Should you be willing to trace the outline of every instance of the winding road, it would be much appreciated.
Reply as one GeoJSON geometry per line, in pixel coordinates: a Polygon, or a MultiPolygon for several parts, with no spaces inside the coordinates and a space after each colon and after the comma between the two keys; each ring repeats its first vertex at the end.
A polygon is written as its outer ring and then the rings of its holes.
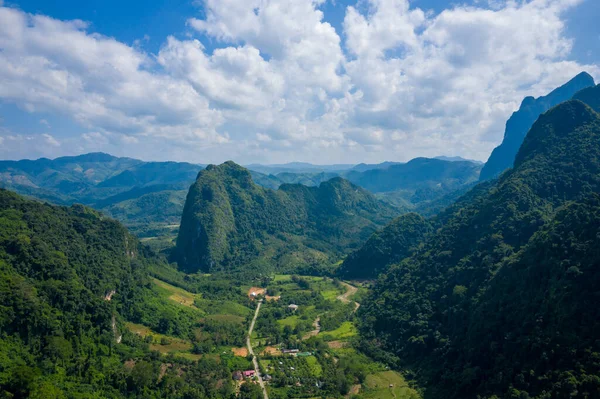
{"type": "Polygon", "coordinates": [[[257,378],[260,386],[263,392],[264,399],[269,399],[268,396],[265,384],[260,373],[260,370],[257,358],[253,350],[251,343],[251,337],[255,324],[257,318],[262,304],[262,299],[259,299],[254,316],[249,329],[247,337],[247,346],[249,354],[252,356],[252,360],[257,378]]]}
{"type": "Polygon", "coordinates": [[[344,282],[341,282],[342,285],[346,287],[347,291],[343,294],[337,297],[337,299],[344,303],[347,303],[354,302],[355,306],[354,312],[355,312],[359,309],[360,305],[358,302],[352,301],[351,302],[350,297],[357,293],[358,289],[358,288],[344,282]]]}

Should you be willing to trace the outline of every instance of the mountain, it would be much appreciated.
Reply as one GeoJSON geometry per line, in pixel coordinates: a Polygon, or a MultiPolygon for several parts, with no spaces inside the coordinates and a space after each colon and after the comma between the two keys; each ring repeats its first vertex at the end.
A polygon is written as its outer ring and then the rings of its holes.
{"type": "Polygon", "coordinates": [[[250,170],[253,181],[257,184],[266,188],[277,189],[283,184],[300,184],[308,186],[317,186],[326,181],[341,175],[335,172],[298,173],[286,172],[282,172],[275,175],[271,174],[267,175],[256,171],[250,170]]]}
{"type": "Polygon", "coordinates": [[[354,166],[350,164],[315,165],[303,162],[290,162],[292,163],[280,164],[272,164],[268,165],[256,164],[244,165],[247,169],[269,175],[270,174],[275,175],[281,173],[309,173],[332,172],[338,172],[350,169],[354,166]]]}
{"type": "Polygon", "coordinates": [[[521,145],[525,136],[533,124],[542,113],[559,104],[570,99],[579,91],[595,84],[593,78],[588,74],[583,72],[578,75],[562,86],[556,89],[547,95],[539,98],[527,97],[524,99],[518,111],[514,112],[506,124],[504,138],[500,146],[495,148],[481,171],[480,179],[481,181],[493,178],[497,176],[505,170],[513,166],[514,159],[521,145]]]}
{"type": "Polygon", "coordinates": [[[595,86],[586,88],[576,93],[573,97],[574,100],[578,100],[583,102],[589,106],[597,112],[600,112],[600,84],[595,86]]]}
{"type": "MultiPolygon", "coordinates": [[[[599,294],[600,278],[600,115],[580,101],[568,101],[542,114],[529,131],[515,159],[514,168],[495,181],[478,185],[431,221],[436,228],[406,258],[392,266],[379,280],[359,311],[362,320],[363,349],[395,365],[415,370],[428,387],[426,398],[577,398],[598,397],[600,390],[598,355],[600,347],[596,332],[600,329],[599,294]]],[[[399,257],[407,252],[400,246],[399,257]]]]}
{"type": "Polygon", "coordinates": [[[392,165],[385,169],[374,169],[363,172],[350,171],[343,176],[350,181],[372,192],[389,192],[401,189],[406,190],[416,190],[422,188],[438,188],[451,189],[478,179],[481,166],[470,162],[456,162],[425,158],[416,158],[404,164],[392,165]]]}
{"type": "Polygon", "coordinates": [[[374,169],[386,169],[391,166],[396,165],[403,164],[400,162],[393,162],[387,161],[382,163],[376,164],[369,164],[363,163],[356,165],[351,169],[352,171],[363,172],[374,169]]]}
{"type": "Polygon", "coordinates": [[[261,187],[254,183],[248,170],[230,161],[218,166],[210,165],[198,175],[187,196],[177,240],[177,255],[180,268],[189,272],[201,271],[232,270],[251,263],[272,270],[293,270],[299,267],[318,266],[334,263],[339,256],[362,243],[375,231],[390,221],[396,212],[394,208],[379,201],[370,193],[341,178],[335,178],[322,183],[317,187],[285,184],[274,190],[261,187]]]}
{"type": "Polygon", "coordinates": [[[483,164],[483,162],[475,160],[466,159],[462,157],[458,156],[437,156],[433,158],[436,159],[455,162],[457,162],[466,161],[481,164],[483,164]]]}
{"type": "Polygon", "coordinates": [[[207,359],[195,363],[175,356],[163,357],[156,351],[151,351],[148,341],[128,330],[126,322],[142,323],[157,332],[184,337],[192,336],[197,326],[198,313],[165,298],[161,298],[150,277],[150,271],[169,268],[121,225],[84,206],[60,207],[27,200],[12,192],[0,188],[0,396],[4,398],[108,398],[123,399],[132,397],[229,398],[234,392],[230,369],[223,363],[207,359]]]}
{"type": "Polygon", "coordinates": [[[117,218],[141,236],[154,235],[157,229],[178,223],[183,209],[185,193],[203,166],[181,162],[146,162],[129,158],[120,158],[101,153],[92,153],[71,157],[63,157],[52,160],[46,159],[14,161],[0,161],[0,187],[11,189],[21,194],[62,205],[81,203],[99,209],[109,216],[117,218]]]}
{"type": "Polygon", "coordinates": [[[409,256],[414,249],[432,229],[432,225],[420,215],[413,213],[409,213],[399,217],[393,221],[382,230],[374,233],[364,245],[346,258],[338,271],[339,275],[347,279],[374,279],[391,264],[396,263],[409,256]]]}

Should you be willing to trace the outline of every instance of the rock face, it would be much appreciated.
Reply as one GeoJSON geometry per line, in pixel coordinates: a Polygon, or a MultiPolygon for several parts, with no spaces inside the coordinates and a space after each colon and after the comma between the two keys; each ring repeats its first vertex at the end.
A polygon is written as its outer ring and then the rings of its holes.
{"type": "Polygon", "coordinates": [[[496,147],[482,170],[480,176],[480,181],[491,179],[496,177],[505,170],[513,166],[515,157],[527,133],[539,116],[553,107],[572,98],[578,92],[583,89],[594,86],[594,80],[588,73],[582,72],[564,85],[556,89],[547,95],[536,99],[532,97],[526,97],[523,101],[518,111],[514,112],[507,122],[503,141],[500,146],[496,147]]]}
{"type": "Polygon", "coordinates": [[[370,193],[341,178],[334,178],[315,187],[285,184],[276,191],[255,185],[248,170],[232,162],[227,162],[219,166],[211,165],[199,173],[196,181],[189,190],[182,216],[176,251],[180,268],[189,272],[202,271],[207,272],[235,269],[248,264],[278,269],[327,263],[363,243],[373,232],[382,227],[396,215],[396,209],[379,201],[370,193]]]}

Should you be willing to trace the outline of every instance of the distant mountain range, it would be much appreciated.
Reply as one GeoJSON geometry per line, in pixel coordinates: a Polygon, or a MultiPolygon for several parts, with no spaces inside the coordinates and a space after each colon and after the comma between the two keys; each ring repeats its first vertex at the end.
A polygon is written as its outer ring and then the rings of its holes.
{"type": "MultiPolygon", "coordinates": [[[[0,187],[11,189],[21,194],[62,205],[81,203],[95,208],[123,222],[138,235],[151,237],[163,234],[171,235],[179,223],[187,191],[205,165],[180,162],[149,162],[128,158],[121,158],[101,153],[91,153],[78,156],[47,159],[12,161],[0,161],[0,187]]],[[[250,171],[253,181],[266,188],[276,189],[285,184],[300,184],[313,187],[337,177],[345,177],[357,184],[378,193],[379,198],[392,204],[402,210],[422,210],[429,204],[439,203],[445,195],[460,187],[462,183],[471,181],[479,166],[464,169],[466,176],[456,173],[459,164],[448,161],[431,161],[437,166],[424,180],[412,167],[417,164],[422,164],[421,170],[429,168],[422,159],[404,164],[393,162],[385,162],[380,164],[338,165],[314,165],[306,163],[294,163],[279,165],[252,165],[254,169],[250,171]],[[375,184],[369,180],[374,170],[380,176],[375,184]]],[[[423,212],[429,213],[440,208],[432,206],[423,212]]]]}

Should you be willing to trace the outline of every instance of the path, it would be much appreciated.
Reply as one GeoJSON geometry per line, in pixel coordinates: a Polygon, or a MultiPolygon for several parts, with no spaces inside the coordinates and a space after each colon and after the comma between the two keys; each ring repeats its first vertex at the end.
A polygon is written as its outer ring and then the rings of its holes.
{"type": "MultiPolygon", "coordinates": [[[[349,303],[351,302],[350,297],[357,293],[358,289],[358,288],[344,282],[340,283],[345,286],[347,290],[345,293],[336,298],[344,303],[349,303]]],[[[356,312],[360,306],[360,304],[359,303],[354,301],[355,307],[354,312],[356,312]]]]}
{"type": "Polygon", "coordinates": [[[257,358],[253,350],[251,343],[251,337],[260,308],[262,304],[262,299],[259,299],[258,301],[256,310],[248,332],[247,339],[247,344],[248,350],[251,356],[252,356],[252,360],[257,378],[260,386],[263,392],[264,399],[269,399],[265,385],[261,375],[259,366],[257,358]]]}
{"type": "Polygon", "coordinates": [[[313,323],[314,330],[311,331],[304,335],[302,339],[305,340],[306,340],[312,337],[317,336],[320,332],[321,328],[320,323],[320,317],[321,316],[317,317],[313,323]]]}

